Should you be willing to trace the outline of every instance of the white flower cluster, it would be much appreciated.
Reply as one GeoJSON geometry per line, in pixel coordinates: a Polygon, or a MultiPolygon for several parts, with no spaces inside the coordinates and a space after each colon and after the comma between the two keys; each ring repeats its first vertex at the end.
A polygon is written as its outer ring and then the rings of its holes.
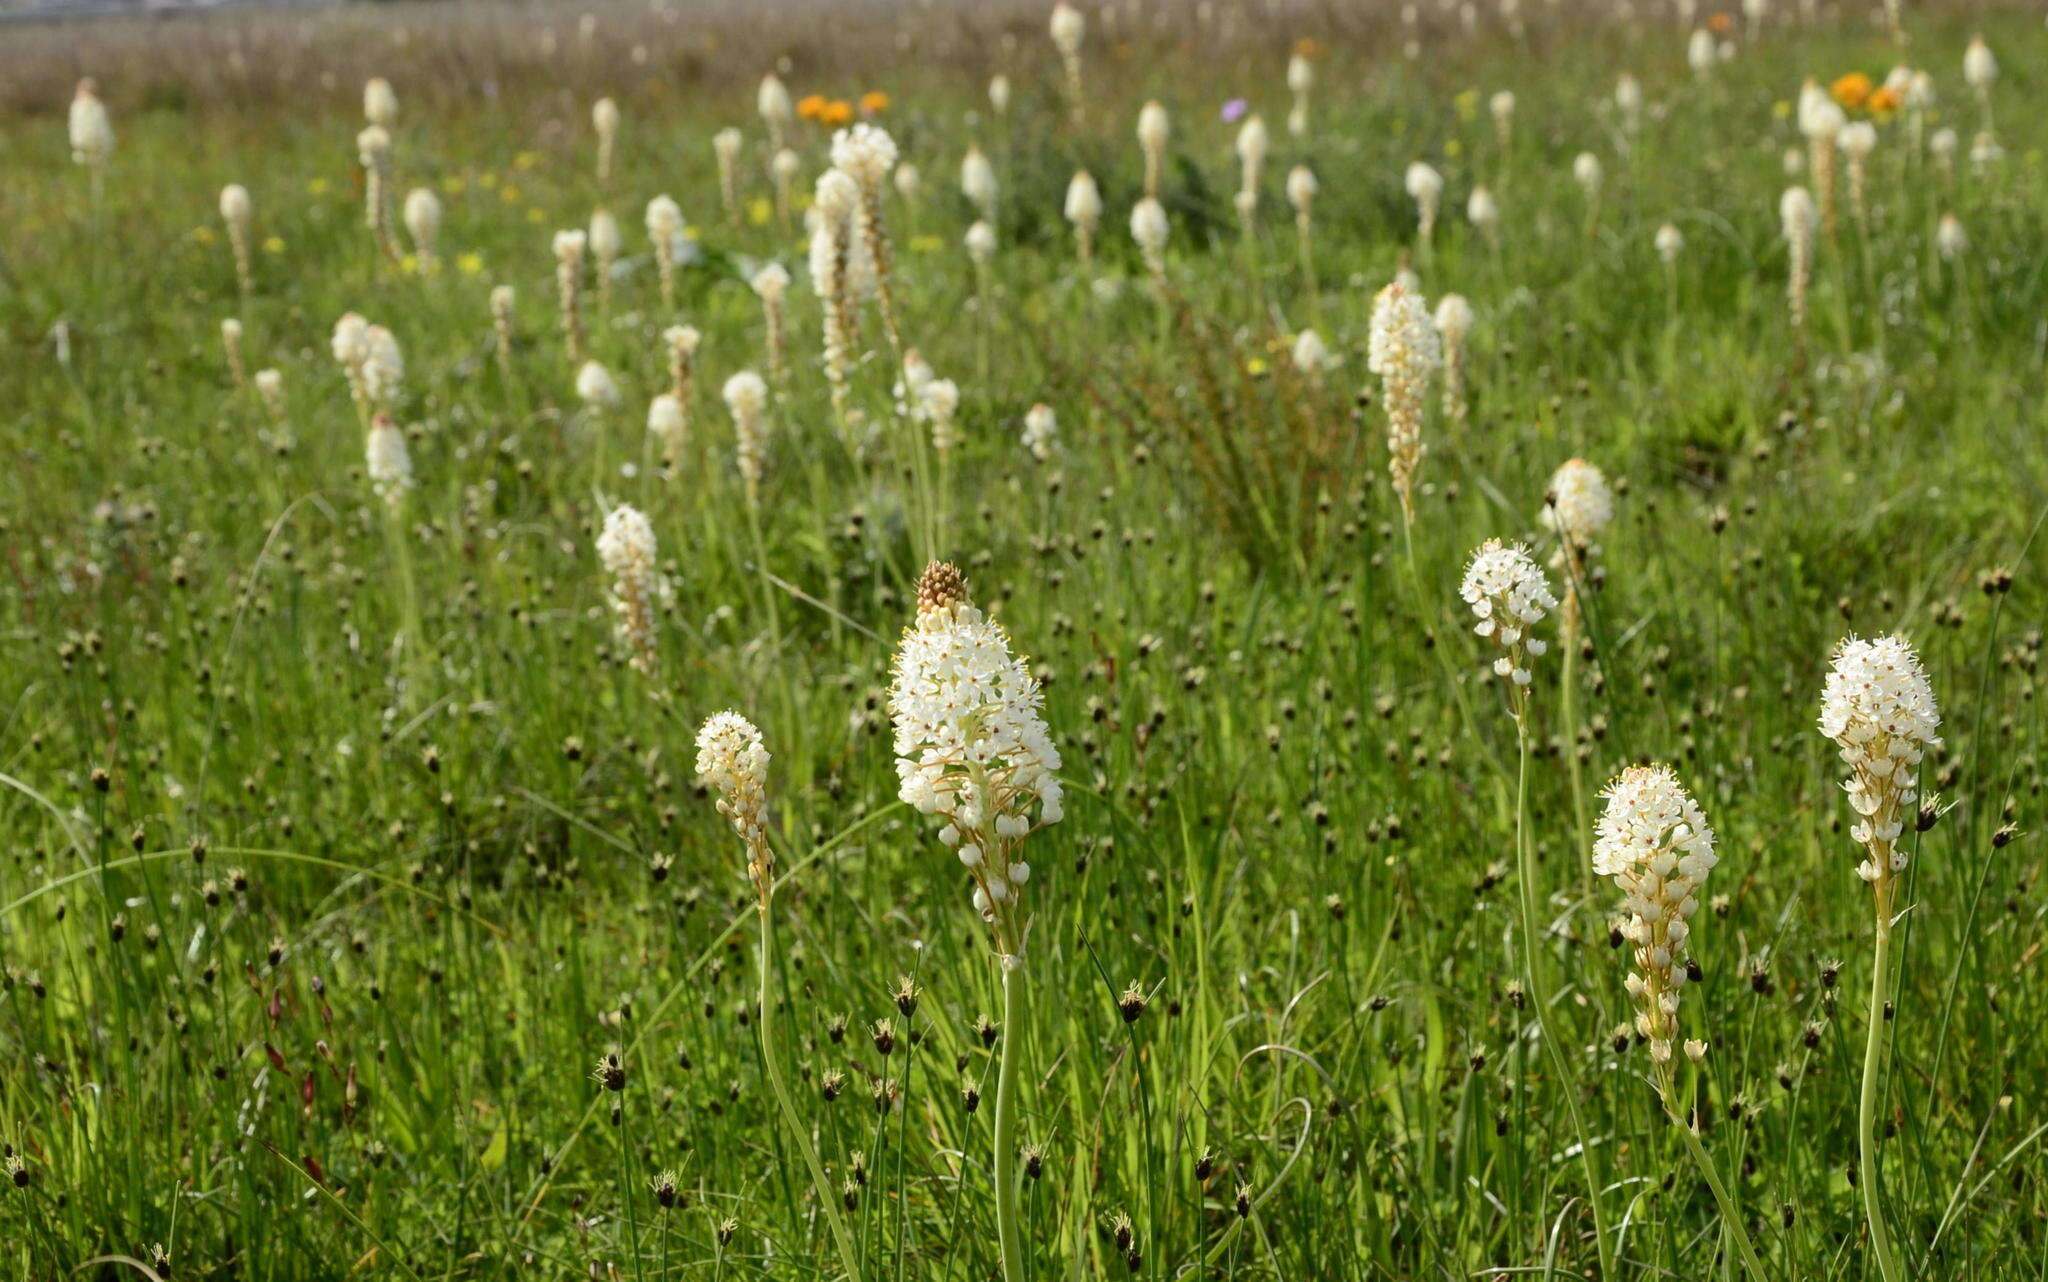
{"type": "Polygon", "coordinates": [[[79,81],[69,112],[68,127],[74,162],[95,169],[105,165],[110,157],[114,144],[114,136],[108,112],[96,92],[96,83],[89,78],[79,81]]]}
{"type": "Polygon", "coordinates": [[[647,416],[647,430],[660,446],[665,463],[671,463],[679,457],[687,441],[688,419],[681,400],[672,391],[655,395],[649,405],[647,416]]]}
{"type": "Polygon", "coordinates": [[[1592,553],[1599,551],[1595,540],[1614,517],[1613,495],[1601,469],[1584,459],[1574,457],[1559,467],[1550,480],[1547,503],[1539,516],[1543,525],[1583,552],[1592,553]]]}
{"type": "Polygon", "coordinates": [[[593,359],[582,363],[576,378],[576,390],[579,398],[590,410],[602,412],[616,408],[622,398],[616,382],[605,366],[593,359]]]}
{"type": "Polygon", "coordinates": [[[1012,655],[1005,631],[972,604],[958,569],[936,561],[927,567],[917,587],[917,616],[898,647],[889,699],[901,799],[922,813],[944,820],[938,838],[953,850],[975,880],[974,907],[995,927],[999,952],[1015,957],[1022,945],[1014,906],[1031,868],[1016,856],[1017,844],[1038,824],[1056,823],[1063,815],[1061,760],[1043,721],[1041,688],[1020,658],[1012,655]]]}
{"type": "Polygon", "coordinates": [[[647,516],[631,506],[623,505],[610,512],[596,541],[596,551],[605,570],[613,577],[612,603],[617,616],[616,629],[619,637],[633,649],[632,666],[644,675],[653,675],[656,659],[656,610],[672,596],[672,586],[657,568],[657,540],[647,516]]]}
{"type": "Polygon", "coordinates": [[[366,472],[375,492],[395,511],[414,482],[412,465],[404,436],[389,414],[378,413],[366,437],[366,472]]]}
{"type": "Polygon", "coordinates": [[[1917,802],[1916,771],[1926,748],[1940,746],[1940,714],[1922,664],[1910,643],[1898,634],[1869,639],[1848,637],[1837,647],[1825,682],[1818,728],[1837,745],[1850,773],[1843,785],[1858,819],[1850,834],[1868,853],[1856,871],[1864,881],[1880,885],[1905,869],[1908,856],[1896,845],[1906,820],[1902,818],[1917,802]]]}
{"type": "Polygon", "coordinates": [[[943,453],[956,447],[962,440],[956,421],[960,398],[958,387],[951,379],[931,378],[924,382],[919,394],[924,415],[931,423],[933,448],[943,453]]]}
{"type": "Polygon", "coordinates": [[[738,468],[751,496],[763,474],[768,430],[766,419],[767,385],[758,372],[744,370],[731,376],[723,386],[723,397],[735,423],[738,468]]]}
{"type": "Polygon", "coordinates": [[[1550,562],[1550,568],[1563,576],[1565,592],[1561,621],[1567,640],[1576,633],[1581,607],[1580,597],[1589,562],[1601,552],[1597,539],[1615,515],[1613,493],[1600,468],[1584,459],[1574,458],[1560,466],[1550,480],[1545,504],[1538,516],[1542,524],[1559,535],[1559,545],[1550,562]]]}
{"type": "Polygon", "coordinates": [[[962,193],[977,210],[983,220],[993,220],[998,190],[994,168],[985,154],[976,145],[971,145],[963,158],[960,177],[962,193]]]}
{"type": "Polygon", "coordinates": [[[1454,293],[1442,295],[1434,314],[1434,320],[1442,342],[1444,383],[1442,405],[1449,424],[1462,425],[1467,421],[1469,411],[1465,389],[1466,341],[1475,320],[1474,310],[1464,296],[1454,293]]]}
{"type": "Polygon", "coordinates": [[[1495,674],[1510,679],[1518,695],[1532,680],[1526,660],[1545,654],[1547,644],[1531,635],[1531,629],[1558,605],[1545,576],[1522,545],[1505,545],[1491,538],[1474,555],[1460,586],[1460,594],[1479,621],[1473,631],[1493,642],[1500,652],[1491,665],[1495,674]]]}
{"type": "Polygon", "coordinates": [[[771,758],[759,730],[738,712],[724,711],[707,719],[698,732],[695,768],[699,776],[721,794],[716,807],[746,844],[750,875],[764,900],[772,884],[772,855],[766,840],[765,778],[771,758]]]}
{"type": "Polygon", "coordinates": [[[383,326],[371,324],[358,314],[351,311],[337,321],[331,340],[331,352],[342,367],[352,392],[363,405],[387,411],[399,392],[404,373],[403,354],[393,334],[383,326]]]}
{"type": "MultiPolygon", "coordinates": [[[[1715,836],[1698,806],[1669,767],[1661,764],[1626,768],[1604,791],[1605,807],[1597,825],[1592,859],[1594,874],[1613,878],[1624,895],[1624,936],[1634,947],[1635,970],[1625,983],[1637,1009],[1636,1030],[1650,1045],[1652,1057],[1659,1064],[1669,1063],[1678,1029],[1677,1013],[1687,976],[1684,964],[1692,919],[1699,907],[1698,892],[1708,872],[1716,865],[1715,836]]],[[[1705,1048],[1688,1042],[1687,1050],[1696,1058],[1705,1048]]]]}
{"type": "Polygon", "coordinates": [[[1098,185],[1087,170],[1076,171],[1070,181],[1065,196],[1063,211],[1065,218],[1075,229],[1078,252],[1084,263],[1090,258],[1094,236],[1103,211],[1103,202],[1098,185]]]}
{"type": "Polygon", "coordinates": [[[898,149],[891,136],[884,130],[866,123],[857,123],[850,128],[837,131],[833,137],[830,154],[833,167],[853,178],[865,193],[878,193],[898,161],[898,149]]]}
{"type": "MultiPolygon", "coordinates": [[[[856,197],[849,212],[853,240],[866,261],[849,254],[842,262],[842,288],[862,293],[873,291],[880,303],[884,328],[893,350],[901,345],[890,279],[891,251],[880,205],[883,185],[898,162],[898,147],[887,132],[864,122],[834,134],[830,155],[834,169],[853,180],[856,197]]],[[[820,199],[825,194],[820,183],[820,199]]]]}
{"type": "Polygon", "coordinates": [[[1410,164],[1404,174],[1404,188],[1417,205],[1419,237],[1426,242],[1430,239],[1439,210],[1444,181],[1440,173],[1425,162],[1417,161],[1410,164]]]}
{"type": "Polygon", "coordinates": [[[1156,280],[1163,282],[1165,273],[1164,251],[1170,231],[1167,214],[1158,200],[1149,196],[1142,199],[1134,206],[1130,216],[1130,231],[1148,270],[1156,280]]]}
{"type": "Polygon", "coordinates": [[[1036,403],[1025,413],[1022,442],[1026,450],[1039,462],[1047,462],[1053,457],[1057,443],[1057,425],[1054,410],[1046,403],[1036,403]]]}
{"type": "Polygon", "coordinates": [[[1292,347],[1291,358],[1296,370],[1311,378],[1317,378],[1332,368],[1335,363],[1327,345],[1313,328],[1305,328],[1299,332],[1292,347]]]}
{"type": "Polygon", "coordinates": [[[1422,297],[1398,279],[1384,287],[1375,298],[1369,329],[1368,369],[1382,379],[1387,418],[1391,477],[1407,521],[1413,522],[1413,484],[1425,449],[1421,436],[1427,382],[1443,361],[1441,338],[1422,297]]]}

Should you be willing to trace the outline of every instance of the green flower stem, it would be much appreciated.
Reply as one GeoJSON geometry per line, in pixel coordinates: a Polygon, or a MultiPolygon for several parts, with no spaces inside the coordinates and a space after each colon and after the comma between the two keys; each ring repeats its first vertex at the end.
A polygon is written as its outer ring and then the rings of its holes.
{"type": "Polygon", "coordinates": [[[1004,1282],[1024,1282],[1027,1273],[1020,1235],[1018,1197],[1015,1082],[1029,1033],[1029,1014],[1021,959],[1002,958],[1004,1017],[994,1125],[992,1169],[996,1195],[996,1209],[1004,1282]]]}
{"type": "Polygon", "coordinates": [[[1669,1119],[1682,1137],[1694,1162],[1708,1184],[1719,1210],[1728,1235],[1732,1238],[1745,1271],[1753,1282],[1766,1282],[1769,1275],[1765,1272],[1734,1201],[1724,1185],[1717,1168],[1703,1146],[1696,1131],[1676,1105],[1669,1064],[1659,1065],[1657,1085],[1663,1107],[1669,1119]]]}
{"type": "Polygon", "coordinates": [[[1858,1123],[1859,1147],[1859,1183],[1868,1222],[1870,1247],[1884,1282],[1902,1282],[1904,1276],[1886,1228],[1879,1195],[1876,1120],[1879,1103],[1879,1078],[1884,1036],[1884,1008],[1890,956],[1893,883],[1888,874],[1875,885],[1877,924],[1868,1018],[1868,1027],[1860,1093],[1858,1123]]]}
{"type": "Polygon", "coordinates": [[[1526,995],[1536,1014],[1540,1036],[1558,1080],[1578,1148],[1594,1222],[1601,1278],[1616,1277],[1596,1166],[1576,1098],[1576,1080],[1569,1061],[1550,1025],[1547,993],[1540,980],[1537,958],[1538,919],[1533,844],[1527,831],[1527,787],[1530,755],[1526,696],[1521,697],[1516,710],[1519,757],[1516,788],[1515,821],[1521,920],[1521,947],[1526,995]]]}
{"type": "Polygon", "coordinates": [[[831,1229],[848,1282],[860,1282],[862,1275],[853,1242],[840,1213],[839,1204],[807,1131],[793,1106],[776,1052],[773,997],[770,980],[775,968],[771,900],[764,895],[759,908],[760,931],[759,952],[760,967],[759,1018],[763,1062],[783,1118],[809,1170],[818,1200],[831,1229]]]}

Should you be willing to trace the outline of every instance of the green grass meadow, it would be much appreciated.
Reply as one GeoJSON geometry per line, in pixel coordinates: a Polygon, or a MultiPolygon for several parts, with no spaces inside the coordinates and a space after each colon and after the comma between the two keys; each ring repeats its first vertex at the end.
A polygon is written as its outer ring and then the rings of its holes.
{"type": "Polygon", "coordinates": [[[1650,3],[1394,9],[1123,0],[1088,13],[1076,104],[1038,4],[731,11],[373,6],[0,31],[0,555],[0,1277],[195,1279],[1300,1279],[1741,1278],[1750,1243],[1770,1280],[2048,1277],[2048,1055],[2040,849],[2048,438],[2047,30],[2033,7],[1908,6],[1901,48],[1878,11],[1778,0],[1707,75],[1687,68],[1688,23],[1650,3]],[[1040,680],[1067,813],[1026,838],[1024,1005],[1012,1007],[965,869],[896,790],[889,666],[930,559],[951,560],[1040,680]],[[901,369],[873,301],[861,308],[842,422],[829,397],[802,222],[831,131],[794,120],[795,202],[779,214],[754,87],[768,70],[889,130],[923,184],[883,198],[903,342],[960,387],[961,444],[941,458],[893,392],[901,369]],[[1625,984],[1619,891],[1588,862],[1602,786],[1624,766],[1673,766],[1717,832],[1680,1022],[1708,1051],[1674,1066],[1696,1145],[1662,1108],[1625,984]],[[1944,722],[1922,765],[1869,1096],[1873,911],[1836,749],[1815,726],[1833,646],[1896,630],[1918,647],[1944,722]],[[1541,518],[1551,473],[1582,456],[1614,486],[1579,639],[1534,661],[1526,756],[1458,579],[1488,537],[1557,550],[1541,518]],[[1880,113],[1859,216],[1843,171],[1796,334],[1780,222],[1802,80],[1928,70],[1933,106],[1880,113]],[[1463,423],[1431,384],[1412,527],[1388,482],[1385,398],[1366,351],[1374,294],[1407,264],[1425,296],[1471,300],[1463,423]],[[730,707],[762,730],[775,875],[770,966],[745,852],[695,769],[698,724],[730,707]],[[416,483],[394,508],[366,477],[364,427],[328,338],[347,311],[389,328],[405,352],[396,403],[416,483]],[[383,253],[366,225],[356,139],[367,75],[394,84],[393,207],[424,185],[444,204],[437,262],[383,253]],[[624,232],[609,285],[585,278],[586,348],[620,386],[616,409],[583,405],[561,336],[551,238],[603,206],[624,232]],[[667,578],[650,674],[630,665],[593,540],[618,503],[647,513],[667,578]],[[757,506],[737,469],[725,379],[770,359],[753,273],[773,260],[793,275],[757,506]],[[1163,294],[1128,233],[1145,172],[1134,125],[1149,98],[1170,111],[1163,294]],[[676,323],[701,330],[687,439],[672,469],[645,427],[676,323]],[[83,75],[97,78],[117,140],[100,179],[71,158],[64,110],[83,75]],[[994,164],[996,252],[978,282],[958,173],[970,143],[994,164]],[[1240,229],[1233,98],[1271,128],[1254,231],[1240,229]],[[681,205],[690,244],[664,307],[642,211],[664,192],[681,205]],[[1061,200],[1082,167],[1104,196],[1092,263],[1080,264],[1061,200]],[[246,295],[217,205],[229,182],[254,200],[246,295]],[[1402,174],[1423,159],[1444,175],[1443,212],[1426,246],[1402,174]],[[1289,132],[1286,68],[1299,39],[1315,72],[1306,133],[1289,132]],[[623,114],[610,180],[599,182],[590,108],[610,94],[623,114]],[[1320,179],[1306,256],[1283,187],[1297,163],[1320,179]],[[233,317],[245,374],[280,372],[280,413],[230,368],[220,327],[233,317]],[[2001,69],[1982,100],[1963,79],[1964,46],[1981,31],[2001,69]],[[1014,1153],[995,1146],[998,1068],[1014,1055],[1014,1153]],[[730,217],[711,136],[744,131],[730,217]],[[1496,247],[1465,216],[1482,182],[1502,208],[1496,247]],[[1059,423],[1048,460],[1020,441],[1034,403],[1059,423]],[[1289,355],[1311,327],[1339,362],[1308,374],[1289,355]],[[490,295],[514,288],[510,359],[497,351],[490,295]],[[1868,1103],[1880,1182],[1867,1198],[1858,1116],[1868,1103]],[[1644,93],[1634,132],[1613,100],[1624,70],[1644,93]],[[1572,176],[1580,151],[1603,165],[1597,201],[1572,176]],[[1652,239],[1669,222],[1685,239],[1668,271],[1652,239]],[[1943,127],[1960,138],[1950,173],[1926,144],[1943,127]],[[1968,248],[1936,252],[1945,213],[1968,248]]]}

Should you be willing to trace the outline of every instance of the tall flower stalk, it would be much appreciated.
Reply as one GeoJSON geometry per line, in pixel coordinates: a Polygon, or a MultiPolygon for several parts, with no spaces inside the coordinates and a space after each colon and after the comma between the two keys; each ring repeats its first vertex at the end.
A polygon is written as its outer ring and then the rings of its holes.
{"type": "Polygon", "coordinates": [[[1549,566],[1564,578],[1564,596],[1559,612],[1562,652],[1561,707],[1574,816],[1582,844],[1590,839],[1579,744],[1578,690],[1575,675],[1590,564],[1600,553],[1599,537],[1614,517],[1613,493],[1599,467],[1583,459],[1574,458],[1561,465],[1551,478],[1539,520],[1558,535],[1559,544],[1549,566]]]}
{"type": "Polygon", "coordinates": [[[854,1241],[841,1212],[838,1194],[830,1182],[813,1143],[792,1102],[777,1047],[775,998],[770,980],[775,971],[772,904],[774,889],[774,858],[766,838],[766,775],[771,758],[758,729],[738,712],[726,711],[707,719],[697,735],[696,771],[720,793],[717,808],[741,838],[746,853],[748,875],[754,886],[759,924],[759,962],[758,1015],[763,1063],[782,1117],[809,1171],[817,1201],[829,1225],[842,1268],[850,1282],[860,1282],[862,1274],[854,1241]]]}
{"type": "Polygon", "coordinates": [[[648,202],[644,215],[644,224],[654,251],[663,309],[671,312],[674,307],[675,242],[683,227],[681,210],[674,200],[666,195],[657,195],[648,202]]]}
{"type": "Polygon", "coordinates": [[[557,262],[557,288],[566,357],[572,363],[581,362],[584,346],[583,314],[581,302],[583,267],[587,245],[587,234],[579,229],[569,229],[556,232],[552,243],[557,262]]]}
{"type": "Polygon", "coordinates": [[[490,296],[490,307],[493,323],[495,354],[501,377],[508,388],[512,385],[513,372],[514,310],[516,298],[514,288],[509,285],[499,285],[494,287],[490,296]]]}
{"type": "MultiPolygon", "coordinates": [[[[1632,945],[1635,968],[1625,983],[1636,1010],[1635,1029],[1650,1047],[1653,1083],[1667,1117],[1679,1132],[1716,1201],[1725,1230],[1752,1282],[1766,1282],[1766,1275],[1737,1208],[1681,1101],[1675,1078],[1674,1043],[1678,1040],[1680,999],[1688,977],[1687,952],[1701,885],[1717,861],[1715,836],[1700,809],[1669,767],[1661,764],[1626,768],[1604,791],[1605,806],[1592,851],[1591,869],[1595,875],[1612,877],[1624,895],[1622,936],[1632,945]]],[[[1705,1041],[1691,1038],[1684,1043],[1685,1058],[1698,1064],[1708,1051],[1705,1041]]]]}
{"type": "Polygon", "coordinates": [[[833,409],[835,423],[843,437],[847,426],[848,381],[856,319],[849,275],[859,195],[857,182],[835,168],[821,175],[815,186],[809,240],[809,270],[812,289],[820,304],[823,366],[833,409]]]}
{"type": "Polygon", "coordinates": [[[1577,1100],[1576,1073],[1550,1022],[1548,988],[1538,964],[1539,921],[1534,846],[1527,824],[1527,787],[1532,738],[1529,720],[1531,661],[1546,653],[1547,645],[1532,631],[1558,604],[1544,575],[1524,547],[1489,539],[1473,556],[1460,585],[1459,594],[1477,620],[1473,628],[1493,655],[1489,667],[1505,684],[1508,707],[1516,728],[1518,761],[1515,801],[1515,839],[1520,909],[1520,944],[1524,991],[1535,1012],[1539,1032],[1566,1106],[1589,1191],[1602,1278],[1616,1277],[1601,1195],[1601,1185],[1577,1100]]]}
{"type": "Polygon", "coordinates": [[[230,184],[223,188],[219,200],[219,211],[226,229],[233,257],[238,288],[245,297],[253,291],[250,238],[253,210],[250,196],[246,188],[239,184],[230,184]]]}
{"type": "Polygon", "coordinates": [[[1469,410],[1466,387],[1467,339],[1475,319],[1472,307],[1463,295],[1450,293],[1440,299],[1434,314],[1434,321],[1442,342],[1443,370],[1442,408],[1446,426],[1461,429],[1468,422],[1469,410]]]}
{"type": "Polygon", "coordinates": [[[1084,104],[1081,51],[1086,25],[1084,15],[1067,0],[1058,0],[1049,20],[1049,33],[1061,59],[1069,102],[1070,119],[1077,128],[1082,121],[1084,104]]]}
{"type": "Polygon", "coordinates": [[[1780,210],[1782,229],[1788,252],[1787,289],[1789,320],[1794,333],[1796,361],[1803,366],[1807,339],[1808,295],[1812,271],[1813,247],[1817,218],[1813,200],[1805,188],[1796,186],[1786,190],[1781,197],[1780,210]]]}
{"type": "Polygon", "coordinates": [[[1836,649],[1824,688],[1818,728],[1837,745],[1849,775],[1842,785],[1857,819],[1849,833],[1866,855],[1855,871],[1872,889],[1875,916],[1875,937],[1866,1044],[1859,1107],[1859,1183],[1868,1222],[1870,1247],[1884,1282],[1902,1282],[1904,1274],[1883,1215],[1879,1180],[1876,1124],[1897,884],[1909,861],[1899,842],[1909,816],[1917,817],[1917,769],[1927,747],[1940,747],[1940,713],[1919,657],[1905,637],[1892,635],[1869,640],[1849,636],[1836,649]]]}
{"type": "Polygon", "coordinates": [[[1286,185],[1287,196],[1295,211],[1299,263],[1312,324],[1321,324],[1320,294],[1313,264],[1312,247],[1313,203],[1320,187],[1313,172],[1307,165],[1297,165],[1290,171],[1286,185]]]}
{"type": "Polygon", "coordinates": [[[989,928],[1003,982],[1004,1009],[991,1167],[995,1184],[998,1232],[1005,1282],[1022,1282],[1026,1271],[1018,1198],[1017,1087],[1030,1030],[1024,950],[1028,924],[1022,898],[1032,870],[1021,856],[1021,844],[1033,831],[1063,818],[1060,758],[1043,721],[1041,688],[1021,658],[1012,654],[1006,632],[972,604],[963,575],[949,563],[931,562],[917,583],[916,614],[897,651],[889,700],[901,800],[939,822],[938,840],[953,851],[969,874],[975,910],[989,928]]]}
{"type": "Polygon", "coordinates": [[[1398,279],[1384,287],[1375,298],[1369,333],[1368,369],[1381,378],[1388,425],[1389,470],[1407,528],[1414,524],[1414,478],[1426,449],[1421,438],[1427,382],[1441,362],[1441,338],[1422,298],[1398,279]]]}
{"type": "Polygon", "coordinates": [[[875,293],[879,301],[884,331],[893,353],[900,361],[903,348],[893,284],[893,259],[881,205],[883,186],[898,161],[897,145],[885,130],[863,123],[835,133],[830,153],[834,167],[854,180],[859,196],[853,212],[853,226],[873,265],[875,293]]]}
{"type": "Polygon", "coordinates": [[[1103,210],[1103,203],[1097,183],[1088,171],[1078,171],[1069,182],[1062,212],[1074,230],[1077,259],[1085,272],[1092,264],[1094,238],[1103,210]]]}
{"type": "Polygon", "coordinates": [[[391,135],[382,124],[370,124],[359,132],[357,139],[360,163],[365,177],[365,221],[379,247],[389,259],[396,261],[401,255],[392,226],[390,189],[391,135]]]}
{"type": "Polygon", "coordinates": [[[644,676],[654,677],[657,664],[657,611],[672,597],[672,586],[657,566],[657,540],[647,516],[631,506],[622,505],[610,512],[595,544],[601,562],[613,580],[611,599],[616,617],[617,636],[631,649],[631,665],[644,676]]]}
{"type": "Polygon", "coordinates": [[[754,275],[750,284],[760,301],[763,309],[768,370],[771,383],[779,389],[786,389],[787,375],[785,356],[785,306],[790,277],[788,271],[780,264],[771,262],[754,275]]]}

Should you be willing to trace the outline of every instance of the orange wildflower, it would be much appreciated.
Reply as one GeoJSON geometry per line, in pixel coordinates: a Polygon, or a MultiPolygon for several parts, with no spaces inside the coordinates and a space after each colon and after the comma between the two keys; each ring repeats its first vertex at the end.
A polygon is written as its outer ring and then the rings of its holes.
{"type": "Polygon", "coordinates": [[[1734,22],[1730,14],[1726,12],[1716,12],[1709,18],[1708,25],[1711,31],[1718,36],[1727,36],[1734,30],[1734,22]]]}
{"type": "Polygon", "coordinates": [[[1859,71],[1849,73],[1835,80],[1830,87],[1830,94],[1843,108],[1854,111],[1863,107],[1870,98],[1875,87],[1871,78],[1866,74],[1859,71]]]}
{"type": "Polygon", "coordinates": [[[813,122],[822,120],[828,104],[825,98],[817,93],[803,97],[796,105],[796,113],[800,119],[813,122]]]}
{"type": "Polygon", "coordinates": [[[1305,37],[1295,41],[1294,52],[1304,57],[1313,58],[1320,57],[1324,49],[1320,42],[1312,38],[1305,37]]]}
{"type": "Polygon", "coordinates": [[[1888,87],[1882,87],[1871,93],[1864,106],[1873,117],[1887,118],[1897,111],[1901,104],[1900,94],[1895,90],[1888,87]]]}
{"type": "Polygon", "coordinates": [[[890,105],[890,99],[886,93],[879,91],[870,91],[860,98],[860,107],[863,114],[869,116],[879,115],[887,111],[890,105]]]}
{"type": "Polygon", "coordinates": [[[830,126],[843,126],[851,123],[854,115],[852,105],[844,100],[832,100],[825,105],[820,116],[821,123],[830,126]]]}

